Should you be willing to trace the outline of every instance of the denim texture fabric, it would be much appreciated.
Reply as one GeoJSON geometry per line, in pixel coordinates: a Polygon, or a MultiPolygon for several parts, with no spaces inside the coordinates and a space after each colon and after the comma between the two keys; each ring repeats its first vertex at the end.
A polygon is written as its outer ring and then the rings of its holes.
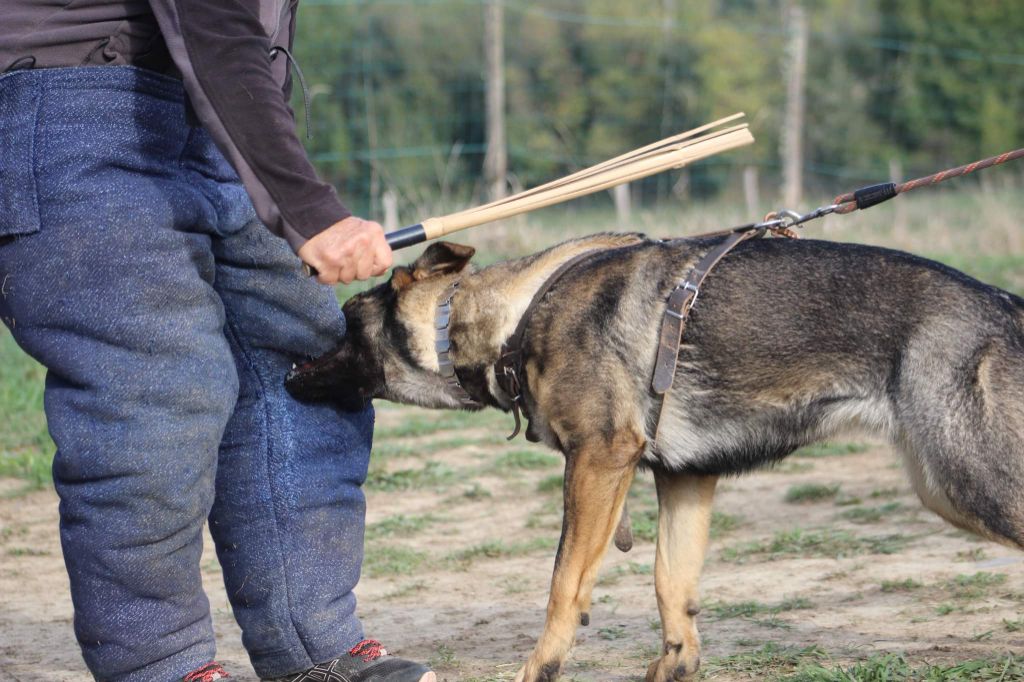
{"type": "Polygon", "coordinates": [[[231,602],[256,672],[265,678],[286,674],[338,656],[363,637],[352,594],[361,567],[365,501],[361,490],[368,464],[373,412],[352,413],[294,402],[283,389],[283,378],[293,361],[329,350],[344,333],[344,321],[331,289],[301,276],[297,256],[259,223],[239,179],[203,130],[187,126],[180,82],[132,67],[23,70],[0,76],[0,316],[20,346],[47,367],[45,404],[49,428],[58,448],[52,473],[60,500],[61,538],[75,609],[75,631],[88,666],[98,679],[131,682],[173,680],[215,657],[209,606],[199,580],[203,525],[208,517],[231,602]]]}

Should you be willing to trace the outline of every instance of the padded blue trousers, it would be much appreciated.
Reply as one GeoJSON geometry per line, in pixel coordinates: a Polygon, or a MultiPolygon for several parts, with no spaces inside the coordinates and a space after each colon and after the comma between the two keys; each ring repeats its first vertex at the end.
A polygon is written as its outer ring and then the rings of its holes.
{"type": "Polygon", "coordinates": [[[131,66],[18,71],[0,76],[0,316],[20,346],[47,368],[45,403],[49,429],[57,447],[52,474],[60,499],[61,539],[75,610],[75,631],[89,669],[101,681],[170,681],[216,657],[210,612],[199,578],[203,527],[208,519],[231,603],[256,672],[265,678],[296,671],[339,655],[363,637],[352,594],[361,567],[365,502],[361,489],[369,459],[373,411],[351,414],[326,406],[303,406],[286,395],[282,380],[293,362],[332,348],[346,329],[332,290],[302,276],[297,256],[259,222],[237,176],[202,129],[187,125],[181,83],[131,66]]]}

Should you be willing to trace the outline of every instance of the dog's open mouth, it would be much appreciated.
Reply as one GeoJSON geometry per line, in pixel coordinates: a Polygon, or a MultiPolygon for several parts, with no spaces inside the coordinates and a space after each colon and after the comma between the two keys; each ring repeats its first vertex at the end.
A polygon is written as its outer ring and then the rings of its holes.
{"type": "Polygon", "coordinates": [[[285,386],[290,395],[297,400],[308,403],[330,403],[347,411],[362,411],[372,399],[376,387],[383,384],[383,376],[378,363],[372,358],[359,353],[346,341],[331,351],[297,365],[285,376],[285,386]]]}
{"type": "Polygon", "coordinates": [[[322,401],[331,399],[337,390],[338,375],[342,373],[344,364],[343,354],[343,348],[339,347],[322,355],[293,366],[285,378],[285,386],[290,395],[298,400],[306,402],[322,401]]]}

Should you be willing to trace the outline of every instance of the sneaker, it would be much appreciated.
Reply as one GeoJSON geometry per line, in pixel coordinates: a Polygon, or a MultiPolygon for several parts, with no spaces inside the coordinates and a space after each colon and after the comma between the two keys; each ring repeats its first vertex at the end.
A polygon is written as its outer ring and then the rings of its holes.
{"type": "Polygon", "coordinates": [[[334,660],[319,664],[305,671],[263,682],[436,682],[436,675],[424,665],[390,655],[378,640],[365,639],[349,650],[348,655],[334,660]]]}
{"type": "Polygon", "coordinates": [[[182,682],[214,682],[221,680],[230,679],[228,673],[223,669],[221,665],[215,662],[211,662],[200,668],[187,674],[182,678],[182,682]]]}

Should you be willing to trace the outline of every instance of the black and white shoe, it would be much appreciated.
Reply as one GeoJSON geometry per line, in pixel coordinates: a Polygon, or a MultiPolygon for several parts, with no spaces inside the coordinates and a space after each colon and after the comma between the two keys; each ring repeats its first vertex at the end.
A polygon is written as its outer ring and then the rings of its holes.
{"type": "Polygon", "coordinates": [[[365,639],[352,648],[346,656],[319,664],[305,671],[263,682],[436,682],[436,675],[422,664],[389,655],[387,651],[378,640],[365,639]]]}

